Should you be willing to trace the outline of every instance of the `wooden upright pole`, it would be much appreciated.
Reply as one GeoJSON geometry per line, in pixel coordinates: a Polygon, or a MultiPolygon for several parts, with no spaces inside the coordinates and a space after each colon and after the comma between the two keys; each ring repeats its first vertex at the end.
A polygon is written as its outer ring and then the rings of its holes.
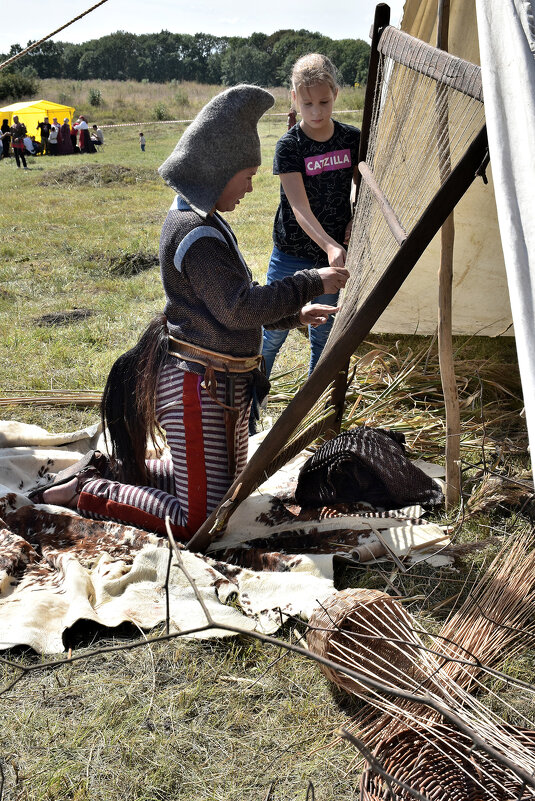
{"type": "MultiPolygon", "coordinates": [[[[447,508],[458,503],[460,496],[460,414],[453,355],[452,334],[452,304],[453,254],[455,234],[454,223],[454,214],[452,211],[441,228],[441,248],[439,272],[438,305],[438,339],[440,372],[445,404],[446,442],[445,452],[446,472],[446,486],[445,499],[447,508]]],[[[437,48],[448,51],[450,0],[438,0],[437,37],[437,48]]],[[[442,149],[440,153],[441,170],[445,173],[450,170],[449,139],[445,137],[446,145],[438,145],[442,149]]],[[[438,114],[442,125],[448,126],[447,106],[444,114],[438,114]]]]}

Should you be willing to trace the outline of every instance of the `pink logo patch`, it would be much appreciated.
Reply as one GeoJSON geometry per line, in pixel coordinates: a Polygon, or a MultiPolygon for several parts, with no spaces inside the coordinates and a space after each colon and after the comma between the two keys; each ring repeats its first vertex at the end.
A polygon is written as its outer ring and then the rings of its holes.
{"type": "Polygon", "coordinates": [[[323,172],[347,168],[351,167],[351,155],[349,149],[343,149],[316,156],[312,156],[305,158],[305,164],[306,174],[312,176],[317,175],[323,172]]]}

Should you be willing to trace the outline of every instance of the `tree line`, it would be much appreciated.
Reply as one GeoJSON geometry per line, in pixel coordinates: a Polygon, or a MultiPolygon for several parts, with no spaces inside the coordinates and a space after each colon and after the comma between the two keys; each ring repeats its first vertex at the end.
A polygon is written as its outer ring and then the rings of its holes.
{"type": "MultiPolygon", "coordinates": [[[[27,83],[39,78],[129,80],[153,82],[184,81],[228,85],[244,82],[267,86],[287,86],[291,66],[297,58],[308,52],[320,52],[328,56],[338,68],[341,84],[365,83],[370,49],[369,45],[361,39],[334,40],[321,34],[303,30],[280,30],[273,34],[255,33],[248,37],[221,37],[200,33],[193,35],[166,32],[138,35],[122,31],[79,44],[48,40],[0,72],[0,98],[8,96],[3,93],[11,85],[11,96],[28,94],[27,83]]],[[[0,57],[2,61],[24,50],[20,44],[13,44],[9,52],[0,57]]]]}

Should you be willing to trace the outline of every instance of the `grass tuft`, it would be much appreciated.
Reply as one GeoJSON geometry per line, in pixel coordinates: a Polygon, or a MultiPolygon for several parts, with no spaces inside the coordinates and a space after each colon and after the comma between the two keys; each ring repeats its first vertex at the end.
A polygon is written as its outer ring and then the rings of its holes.
{"type": "Polygon", "coordinates": [[[100,188],[110,184],[133,184],[141,182],[160,180],[157,173],[149,169],[134,169],[125,165],[111,164],[91,164],[55,170],[45,173],[38,183],[42,186],[91,186],[100,188]]]}
{"type": "Polygon", "coordinates": [[[132,276],[153,268],[159,265],[158,253],[143,251],[137,252],[123,252],[117,255],[112,256],[109,263],[111,272],[123,276],[132,276]]]}

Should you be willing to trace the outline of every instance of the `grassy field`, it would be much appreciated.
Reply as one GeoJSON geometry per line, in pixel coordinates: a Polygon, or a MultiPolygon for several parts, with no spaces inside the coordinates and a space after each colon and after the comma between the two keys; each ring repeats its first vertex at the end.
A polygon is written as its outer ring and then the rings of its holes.
{"type": "MultiPolygon", "coordinates": [[[[241,639],[212,643],[181,642],[96,657],[85,663],[33,675],[2,696],[0,765],[5,776],[4,801],[157,801],[255,801],[266,798],[272,781],[276,801],[306,800],[308,781],[313,783],[317,801],[359,798],[354,749],[332,735],[357,709],[325,680],[313,664],[241,639]]],[[[156,173],[185,127],[178,124],[152,124],[145,128],[147,152],[140,153],[137,126],[105,128],[106,145],[100,154],[29,159],[30,171],[16,170],[14,160],[0,162],[4,202],[0,211],[0,325],[1,395],[57,390],[101,390],[114,358],[133,344],[152,315],[162,309],[164,299],[156,263],[160,229],[173,195],[156,173]]],[[[485,453],[492,469],[515,476],[526,464],[525,429],[517,414],[522,406],[512,340],[457,340],[456,346],[468,378],[465,387],[468,438],[475,442],[463,451],[463,458],[477,466],[467,473],[467,488],[477,483],[484,409],[500,410],[502,437],[485,453]],[[479,368],[491,362],[496,372],[476,398],[470,380],[481,386],[479,368]]],[[[363,412],[361,388],[351,395],[357,421],[401,425],[413,432],[408,443],[438,458],[444,434],[434,356],[430,350],[421,370],[394,385],[409,356],[429,347],[427,340],[377,337],[358,352],[381,349],[380,367],[370,374],[363,412]],[[371,396],[388,398],[380,411],[371,396]],[[418,398],[408,396],[418,382],[418,398]]],[[[106,104],[88,114],[91,121],[150,120],[153,107],[162,102],[177,119],[194,113],[205,101],[210,88],[88,83],[56,86],[43,81],[41,95],[76,105],[77,114],[86,112],[89,87],[99,88],[106,104]]],[[[229,217],[256,280],[264,280],[271,243],[271,228],[279,187],[270,170],[275,142],[285,129],[285,119],[274,117],[260,123],[263,158],[252,195],[229,217]]],[[[423,614],[443,618],[466,575],[473,577],[488,555],[486,550],[450,571],[429,571],[394,585],[401,593],[426,599],[419,604],[423,614]]],[[[460,527],[461,509],[452,510],[440,521],[455,523],[460,542],[500,539],[530,525],[529,508],[512,504],[505,496],[486,504],[483,497],[477,516],[460,527]]],[[[99,419],[96,408],[29,406],[4,407],[2,417],[40,424],[50,430],[69,430],[99,419]]],[[[271,402],[267,413],[275,416],[305,370],[309,355],[301,333],[293,332],[279,368],[291,374],[274,383],[278,401],[271,402]]],[[[338,577],[340,583],[386,588],[385,577],[365,570],[351,570],[338,577]]],[[[516,675],[530,681],[533,663],[529,655],[509,667],[516,675]]],[[[276,109],[286,110],[287,98],[281,90],[276,109]]],[[[5,665],[0,670],[4,687],[12,673],[5,665]]],[[[350,97],[339,100],[339,108],[355,108],[350,97]]],[[[344,120],[358,125],[359,115],[344,115],[344,120]]]]}

